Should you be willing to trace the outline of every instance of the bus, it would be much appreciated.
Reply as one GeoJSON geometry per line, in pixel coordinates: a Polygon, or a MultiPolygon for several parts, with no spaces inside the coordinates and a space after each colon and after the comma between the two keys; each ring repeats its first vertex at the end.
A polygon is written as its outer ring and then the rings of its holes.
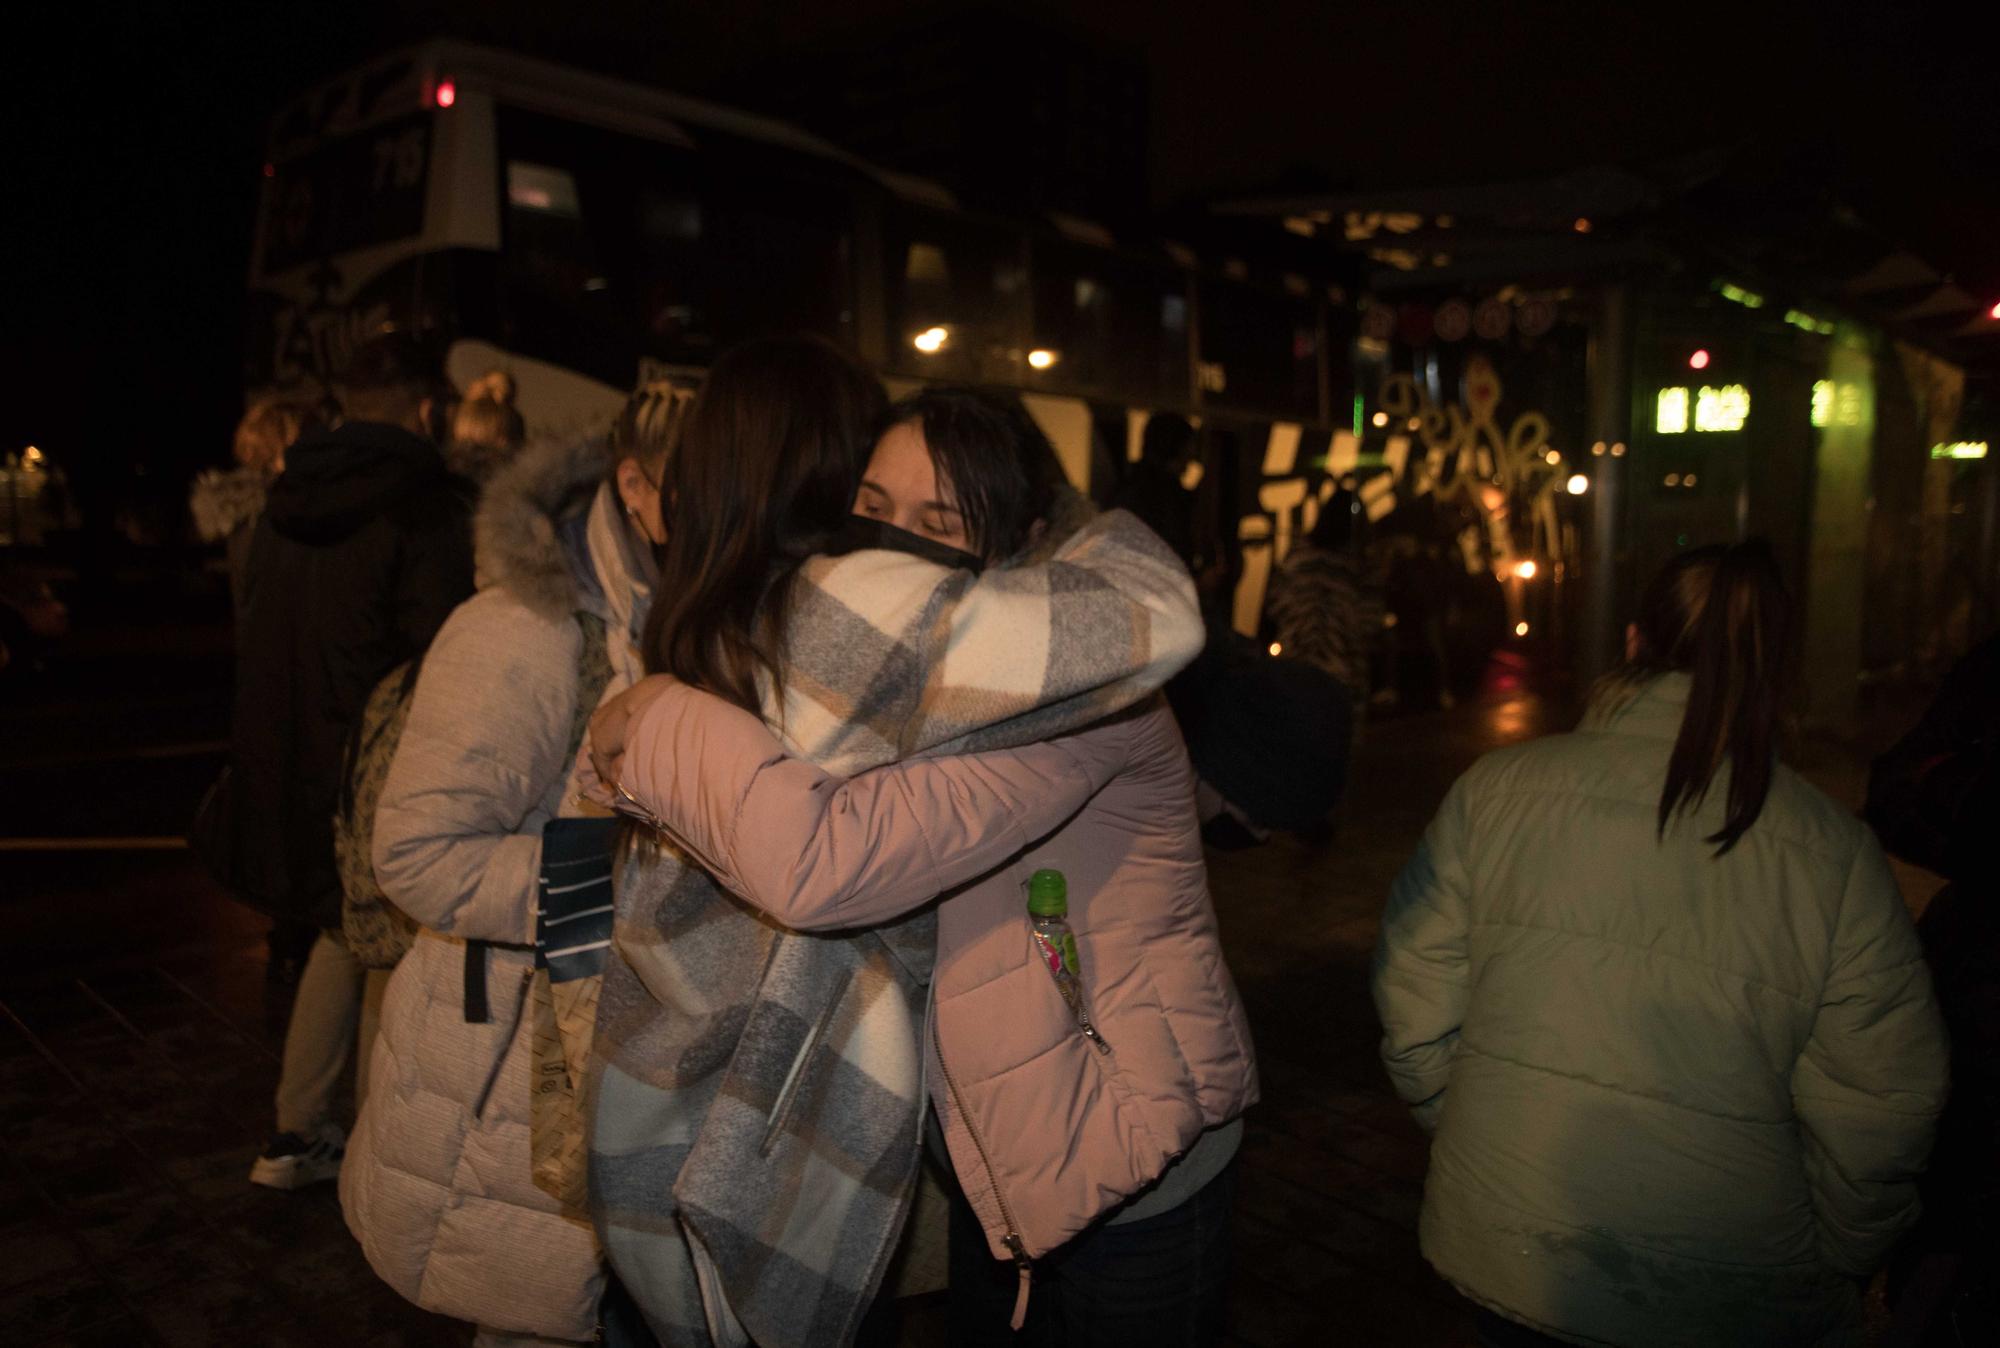
{"type": "Polygon", "coordinates": [[[512,372],[530,431],[555,434],[603,424],[639,382],[696,381],[718,352],[757,332],[817,331],[858,352],[897,394],[927,382],[969,383],[1017,393],[1049,436],[1074,483],[1102,500],[1113,495],[1157,416],[1184,419],[1198,449],[1186,472],[1208,554],[1237,571],[1236,624],[1254,628],[1270,563],[1331,493],[1326,461],[1339,457],[1332,409],[1348,407],[1354,310],[1339,283],[1153,238],[1121,238],[1095,222],[1058,215],[1007,219],[965,209],[941,186],[877,167],[781,121],[495,49],[443,40],[380,58],[296,99],[273,119],[250,275],[249,393],[324,391],[358,340],[396,326],[436,341],[459,387],[493,367],[512,372]]]}

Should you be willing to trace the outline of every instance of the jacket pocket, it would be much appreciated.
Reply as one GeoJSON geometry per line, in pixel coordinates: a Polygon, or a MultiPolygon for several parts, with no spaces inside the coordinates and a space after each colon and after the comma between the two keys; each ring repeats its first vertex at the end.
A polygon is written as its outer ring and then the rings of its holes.
{"type": "Polygon", "coordinates": [[[850,968],[842,971],[827,1000],[803,1041],[773,1101],[767,1120],[767,1126],[759,1147],[759,1157],[768,1157],[785,1127],[812,1068],[812,1060],[829,1027],[842,1008],[854,973],[850,968]]]}

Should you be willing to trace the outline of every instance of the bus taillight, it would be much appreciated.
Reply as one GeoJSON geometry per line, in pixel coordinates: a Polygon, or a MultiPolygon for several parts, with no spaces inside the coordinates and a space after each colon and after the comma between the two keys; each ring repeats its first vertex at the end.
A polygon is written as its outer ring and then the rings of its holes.
{"type": "Polygon", "coordinates": [[[433,92],[433,104],[440,109],[452,107],[456,100],[456,90],[455,83],[449,80],[441,80],[436,85],[433,92]]]}

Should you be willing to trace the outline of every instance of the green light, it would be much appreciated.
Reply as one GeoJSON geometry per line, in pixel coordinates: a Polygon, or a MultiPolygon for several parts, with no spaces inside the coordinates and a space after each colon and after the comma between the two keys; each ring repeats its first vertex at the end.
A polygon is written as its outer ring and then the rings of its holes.
{"type": "Polygon", "coordinates": [[[1354,434],[1358,440],[1362,435],[1364,408],[1364,400],[1361,394],[1357,393],[1353,399],[1352,424],[1354,434]]]}
{"type": "Polygon", "coordinates": [[[1833,381],[1822,379],[1813,383],[1812,392],[1810,424],[1816,428],[1823,428],[1830,424],[1835,401],[1835,386],[1833,381]]]}
{"type": "Polygon", "coordinates": [[[1818,335],[1834,335],[1838,326],[1832,321],[1819,319],[1802,311],[1792,309],[1787,311],[1784,317],[1787,323],[1818,335]]]}
{"type": "Polygon", "coordinates": [[[1668,387],[1658,391],[1656,413],[1656,432],[1662,434],[1683,434],[1688,428],[1688,390],[1684,387],[1668,387]]]}
{"type": "Polygon", "coordinates": [[[1734,432],[1743,429],[1750,409],[1750,393],[1744,385],[1733,384],[1715,388],[1703,386],[1697,393],[1694,417],[1694,429],[1698,432],[1734,432]]]}
{"type": "Polygon", "coordinates": [[[1746,423],[1750,407],[1750,393],[1745,385],[1732,384],[1718,387],[1702,386],[1693,394],[1690,418],[1690,390],[1683,386],[1661,388],[1657,394],[1655,430],[1660,434],[1680,434],[1692,428],[1697,433],[1739,432],[1746,423]]]}
{"type": "Polygon", "coordinates": [[[1718,284],[1718,289],[1723,298],[1752,309],[1761,308],[1765,301],[1763,296],[1727,282],[1723,282],[1718,284]]]}
{"type": "Polygon", "coordinates": [[[1961,442],[1934,445],[1931,450],[1931,458],[1936,459],[1966,460],[1981,460],[1987,458],[1989,446],[1987,442],[1961,442]]]}

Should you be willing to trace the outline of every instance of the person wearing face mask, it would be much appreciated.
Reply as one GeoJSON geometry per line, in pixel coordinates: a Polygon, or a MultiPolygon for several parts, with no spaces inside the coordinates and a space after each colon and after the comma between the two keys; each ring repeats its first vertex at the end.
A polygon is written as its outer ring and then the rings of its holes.
{"type": "Polygon", "coordinates": [[[480,591],[451,614],[426,655],[375,816],[373,868],[383,892],[421,928],[389,981],[369,1072],[376,1087],[361,1112],[339,1183],[343,1211],[373,1268],[417,1306],[476,1323],[479,1343],[590,1342],[597,1330],[604,1268],[586,1216],[538,1164],[544,1118],[531,1105],[538,1022],[534,988],[538,911],[552,854],[585,873],[592,841],[608,848],[608,837],[581,822],[574,762],[584,720],[606,692],[614,694],[644,673],[638,645],[658,576],[655,549],[667,536],[658,486],[693,395],[664,384],[637,391],[607,438],[533,444],[495,474],[481,499],[475,535],[480,591]]]}
{"type": "MultiPolygon", "coordinates": [[[[889,1037],[902,1060],[921,1061],[924,1098],[913,1103],[957,1179],[949,1237],[951,1342],[1111,1344],[1210,1344],[1221,1340],[1233,1175],[1242,1114],[1258,1095],[1251,1033],[1218,942],[1185,749],[1163,699],[1150,694],[1050,738],[981,733],[936,745],[954,756],[914,758],[841,777],[869,764],[812,754],[791,716],[772,725],[739,702],[657,675],[602,712],[591,731],[597,773],[731,893],[789,930],[820,935],[874,930],[892,941],[934,921],[933,1005],[904,1024],[831,1022],[846,1036],[889,1037]],[[1044,867],[1065,873],[1085,996],[1072,1007],[1035,953],[1024,903],[1027,878],[1044,867]]],[[[865,468],[836,550],[860,567],[898,551],[977,574],[991,590],[1059,595],[1078,581],[1072,542],[1098,528],[1139,528],[1121,511],[1081,525],[1090,508],[1064,486],[1047,441],[1019,405],[967,390],[938,389],[897,405],[865,468]]],[[[947,643],[938,668],[1098,652],[1132,639],[1130,627],[1057,623],[1039,637],[947,643]]],[[[809,1092],[842,1093],[805,1043],[793,1075],[810,1084],[772,1107],[781,1133],[817,1107],[809,1092]]],[[[732,1286],[728,1301],[757,1342],[846,1342],[839,1326],[822,1338],[779,1335],[740,1312],[781,1300],[749,1277],[732,1286]]],[[[682,1174],[675,1191],[699,1239],[725,1249],[682,1174]]],[[[644,1172],[645,1151],[593,1157],[594,1176],[644,1172]]],[[[869,1173],[909,1173],[920,1145],[914,1125],[892,1138],[908,1152],[869,1173]]],[[[1191,585],[1181,571],[1187,647],[1200,641],[1191,585]]],[[[625,1096],[612,1061],[601,1109],[625,1096]]],[[[835,1271],[866,1288],[867,1269],[835,1271]]],[[[932,684],[923,701],[950,701],[932,684]]]]}

